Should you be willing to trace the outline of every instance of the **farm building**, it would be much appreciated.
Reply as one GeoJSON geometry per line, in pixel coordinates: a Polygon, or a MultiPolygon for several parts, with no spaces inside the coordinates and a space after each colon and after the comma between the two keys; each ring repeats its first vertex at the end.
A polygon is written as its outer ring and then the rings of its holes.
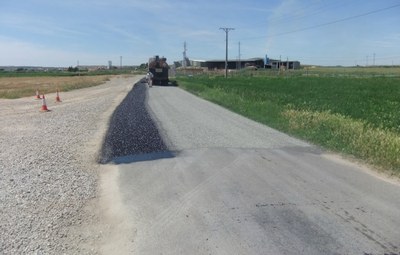
{"type": "MultiPolygon", "coordinates": [[[[274,60],[266,58],[267,59],[259,58],[249,58],[251,59],[232,60],[228,60],[228,69],[241,69],[250,67],[259,68],[265,68],[274,69],[283,68],[296,69],[300,68],[300,61],[284,61],[274,60]]],[[[225,60],[190,60],[190,66],[195,67],[207,68],[208,70],[212,70],[225,69],[225,60]]]]}
{"type": "Polygon", "coordinates": [[[284,61],[268,59],[269,61],[266,62],[265,67],[267,69],[288,69],[299,69],[300,67],[300,62],[298,61],[284,61]]]}
{"type": "MultiPolygon", "coordinates": [[[[228,69],[240,69],[251,66],[259,68],[262,68],[264,65],[264,60],[261,58],[253,58],[249,59],[241,59],[240,62],[237,58],[237,60],[228,60],[228,69]]],[[[210,70],[221,69],[225,69],[225,60],[207,60],[209,61],[205,61],[206,65],[206,67],[210,70]]]]}

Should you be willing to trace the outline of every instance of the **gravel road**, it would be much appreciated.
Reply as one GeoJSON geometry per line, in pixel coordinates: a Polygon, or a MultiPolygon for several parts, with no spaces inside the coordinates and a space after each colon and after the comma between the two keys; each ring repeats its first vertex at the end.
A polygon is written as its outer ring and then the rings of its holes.
{"type": "Polygon", "coordinates": [[[93,254],[97,252],[94,246],[81,244],[96,242],[97,235],[84,230],[86,226],[91,226],[97,221],[95,212],[85,212],[84,207],[97,197],[97,158],[102,139],[105,134],[108,121],[113,111],[141,77],[123,78],[119,77],[99,86],[60,94],[62,103],[54,104],[55,94],[47,95],[47,106],[52,111],[45,113],[39,112],[41,101],[36,101],[33,97],[14,100],[0,100],[0,205],[0,254],[93,254]]]}
{"type": "Polygon", "coordinates": [[[207,254],[400,254],[399,232],[400,194],[399,184],[380,180],[366,173],[363,168],[326,153],[311,145],[244,118],[213,104],[197,98],[178,88],[154,87],[150,89],[139,83],[131,90],[141,77],[118,77],[100,86],[61,94],[62,103],[54,103],[55,94],[47,95],[49,113],[39,113],[41,102],[30,98],[14,100],[0,100],[0,254],[207,254]]]}
{"type": "Polygon", "coordinates": [[[310,147],[311,145],[300,140],[291,137],[266,126],[250,120],[223,108],[196,97],[189,93],[181,89],[173,87],[155,87],[149,90],[150,98],[149,103],[149,107],[158,123],[164,139],[171,150],[178,151],[186,149],[211,148],[278,148],[286,146],[291,146],[310,147]]]}
{"type": "Polygon", "coordinates": [[[102,165],[106,168],[101,177],[102,205],[115,226],[110,239],[106,240],[103,250],[105,254],[307,254],[399,254],[400,250],[400,218],[400,184],[379,179],[369,174],[365,168],[328,153],[314,146],[242,117],[216,105],[198,98],[178,88],[156,86],[148,90],[148,109],[155,120],[165,144],[174,153],[169,157],[150,157],[102,165]]]}

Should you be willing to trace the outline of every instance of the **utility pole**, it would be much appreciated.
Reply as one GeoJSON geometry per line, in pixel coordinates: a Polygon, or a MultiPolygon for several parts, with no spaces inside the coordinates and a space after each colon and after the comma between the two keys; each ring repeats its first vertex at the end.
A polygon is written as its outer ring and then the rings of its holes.
{"type": "Polygon", "coordinates": [[[287,56],[286,66],[286,70],[289,70],[289,63],[288,58],[287,56]]]}
{"type": "Polygon", "coordinates": [[[240,71],[241,67],[241,44],[239,41],[238,46],[239,46],[238,50],[239,48],[238,63],[238,68],[240,71]]]}
{"type": "Polygon", "coordinates": [[[120,69],[122,69],[122,56],[120,56],[120,69]]]}
{"type": "Polygon", "coordinates": [[[228,35],[229,31],[234,30],[234,28],[230,28],[224,27],[226,28],[220,28],[220,30],[223,30],[226,34],[226,50],[225,67],[225,78],[227,78],[228,62],[228,35]]]}
{"type": "Polygon", "coordinates": [[[375,66],[375,53],[373,53],[373,66],[375,66]]]}
{"type": "Polygon", "coordinates": [[[187,54],[186,56],[187,47],[186,40],[184,43],[183,59],[182,65],[185,69],[186,67],[186,66],[187,62],[186,64],[187,54]]]}

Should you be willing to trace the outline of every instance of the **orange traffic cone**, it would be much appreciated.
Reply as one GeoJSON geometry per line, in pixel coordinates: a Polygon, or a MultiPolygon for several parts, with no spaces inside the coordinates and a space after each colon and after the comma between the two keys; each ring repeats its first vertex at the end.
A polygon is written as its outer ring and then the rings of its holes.
{"type": "Polygon", "coordinates": [[[42,100],[42,106],[40,110],[42,112],[47,112],[51,111],[47,108],[45,97],[45,96],[43,93],[42,100]]]}
{"type": "Polygon", "coordinates": [[[59,95],[59,89],[57,89],[56,96],[56,102],[62,102],[59,95]]]}
{"type": "Polygon", "coordinates": [[[39,96],[39,92],[40,91],[36,90],[36,94],[35,99],[41,99],[40,94],[39,96]]]}

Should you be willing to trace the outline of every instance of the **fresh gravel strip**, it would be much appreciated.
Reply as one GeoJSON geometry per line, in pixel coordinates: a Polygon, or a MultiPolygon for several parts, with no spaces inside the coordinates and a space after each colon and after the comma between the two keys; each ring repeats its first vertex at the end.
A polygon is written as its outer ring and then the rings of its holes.
{"type": "Polygon", "coordinates": [[[0,254],[86,254],[97,253],[91,246],[83,249],[80,244],[90,242],[91,235],[80,230],[93,219],[83,212],[85,205],[97,195],[96,151],[88,152],[88,144],[97,144],[104,134],[100,131],[105,128],[105,113],[112,111],[118,103],[116,98],[122,98],[138,79],[134,77],[128,79],[116,78],[103,85],[93,88],[61,94],[63,102],[57,105],[53,103],[49,106],[51,112],[45,113],[39,113],[41,103],[30,98],[6,101],[1,101],[0,118],[1,118],[0,137],[0,254]]]}
{"type": "Polygon", "coordinates": [[[163,141],[158,131],[157,127],[147,109],[147,104],[148,88],[147,83],[139,82],[116,109],[111,119],[110,125],[103,146],[100,160],[100,163],[106,163],[110,161],[118,162],[135,160],[135,156],[144,154],[148,154],[167,151],[167,147],[163,141]]]}

